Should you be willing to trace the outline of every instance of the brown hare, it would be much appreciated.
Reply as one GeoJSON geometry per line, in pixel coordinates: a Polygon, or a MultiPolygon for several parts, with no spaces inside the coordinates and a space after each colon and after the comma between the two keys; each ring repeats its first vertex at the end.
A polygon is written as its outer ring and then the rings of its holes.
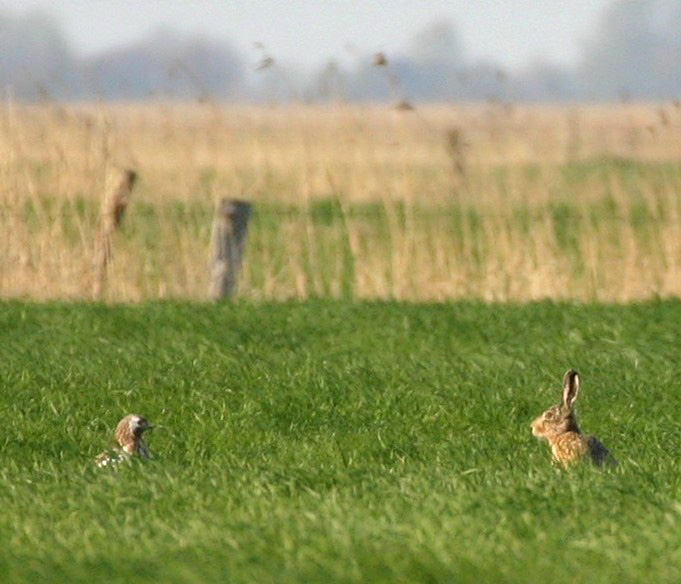
{"type": "Polygon", "coordinates": [[[129,459],[136,454],[143,459],[149,459],[151,456],[142,436],[145,431],[153,428],[145,418],[136,414],[129,414],[122,419],[118,424],[114,434],[114,438],[117,444],[116,448],[110,451],[104,452],[98,455],[95,460],[96,466],[103,467],[109,465],[114,465],[129,459]]]}
{"type": "Polygon", "coordinates": [[[532,433],[535,437],[547,440],[551,449],[554,462],[561,464],[565,467],[587,455],[593,463],[599,466],[606,464],[614,466],[618,463],[607,449],[596,437],[582,434],[578,425],[574,409],[574,404],[578,396],[580,385],[579,374],[573,368],[564,373],[563,385],[562,402],[550,408],[544,412],[532,422],[532,433]]]}

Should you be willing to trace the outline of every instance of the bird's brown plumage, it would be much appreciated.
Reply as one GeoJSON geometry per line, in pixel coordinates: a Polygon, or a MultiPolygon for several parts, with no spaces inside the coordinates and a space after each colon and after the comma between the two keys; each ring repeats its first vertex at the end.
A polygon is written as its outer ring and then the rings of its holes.
{"type": "Polygon", "coordinates": [[[95,461],[98,467],[104,466],[126,460],[135,455],[137,455],[146,460],[151,457],[150,453],[143,439],[144,432],[152,427],[144,417],[137,414],[129,414],[120,421],[115,429],[114,436],[117,445],[112,451],[104,452],[97,456],[95,461]]]}

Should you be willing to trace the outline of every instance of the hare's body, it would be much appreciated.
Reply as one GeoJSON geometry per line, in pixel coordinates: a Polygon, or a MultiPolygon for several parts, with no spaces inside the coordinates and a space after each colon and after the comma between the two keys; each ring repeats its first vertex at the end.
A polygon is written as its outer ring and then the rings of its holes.
{"type": "Polygon", "coordinates": [[[581,433],[575,432],[566,432],[549,441],[552,454],[555,460],[565,466],[585,455],[588,451],[587,439],[581,433]]]}
{"type": "Polygon", "coordinates": [[[558,462],[566,466],[575,461],[588,454],[591,461],[599,467],[606,463],[613,463],[614,459],[608,450],[595,436],[585,435],[579,432],[566,432],[549,442],[554,459],[558,462]]]}
{"type": "Polygon", "coordinates": [[[548,441],[555,462],[560,463],[565,467],[587,456],[595,464],[599,466],[606,464],[616,464],[615,460],[604,445],[596,437],[583,434],[579,428],[574,410],[574,403],[577,397],[580,385],[578,373],[574,370],[569,370],[565,375],[563,383],[563,398],[561,403],[550,408],[532,422],[532,432],[534,436],[548,441]]]}

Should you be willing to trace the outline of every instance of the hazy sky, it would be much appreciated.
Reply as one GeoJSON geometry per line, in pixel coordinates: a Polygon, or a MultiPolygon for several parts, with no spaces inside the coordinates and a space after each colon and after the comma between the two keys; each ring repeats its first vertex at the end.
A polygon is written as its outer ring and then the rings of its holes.
{"type": "Polygon", "coordinates": [[[55,16],[80,52],[89,53],[137,39],[159,26],[167,26],[191,33],[201,33],[228,40],[247,57],[259,58],[252,44],[257,41],[264,43],[271,54],[280,60],[309,67],[319,65],[332,58],[342,61],[352,60],[354,52],[367,53],[380,50],[394,53],[407,46],[415,33],[436,20],[449,19],[456,25],[470,59],[491,58],[512,70],[538,59],[570,63],[578,57],[580,45],[592,32],[599,15],[612,0],[259,0],[45,0],[0,0],[0,7],[21,12],[41,7],[55,16]]]}

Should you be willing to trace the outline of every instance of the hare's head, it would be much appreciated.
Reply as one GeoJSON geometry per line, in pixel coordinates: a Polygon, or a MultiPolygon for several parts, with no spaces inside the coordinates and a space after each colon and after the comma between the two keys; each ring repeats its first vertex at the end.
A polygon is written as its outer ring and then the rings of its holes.
{"type": "Polygon", "coordinates": [[[580,381],[578,373],[574,369],[570,369],[565,374],[563,382],[562,402],[553,406],[544,412],[531,423],[532,433],[535,437],[549,439],[569,431],[579,432],[576,417],[574,411],[574,403],[578,395],[580,386],[580,381]]]}

